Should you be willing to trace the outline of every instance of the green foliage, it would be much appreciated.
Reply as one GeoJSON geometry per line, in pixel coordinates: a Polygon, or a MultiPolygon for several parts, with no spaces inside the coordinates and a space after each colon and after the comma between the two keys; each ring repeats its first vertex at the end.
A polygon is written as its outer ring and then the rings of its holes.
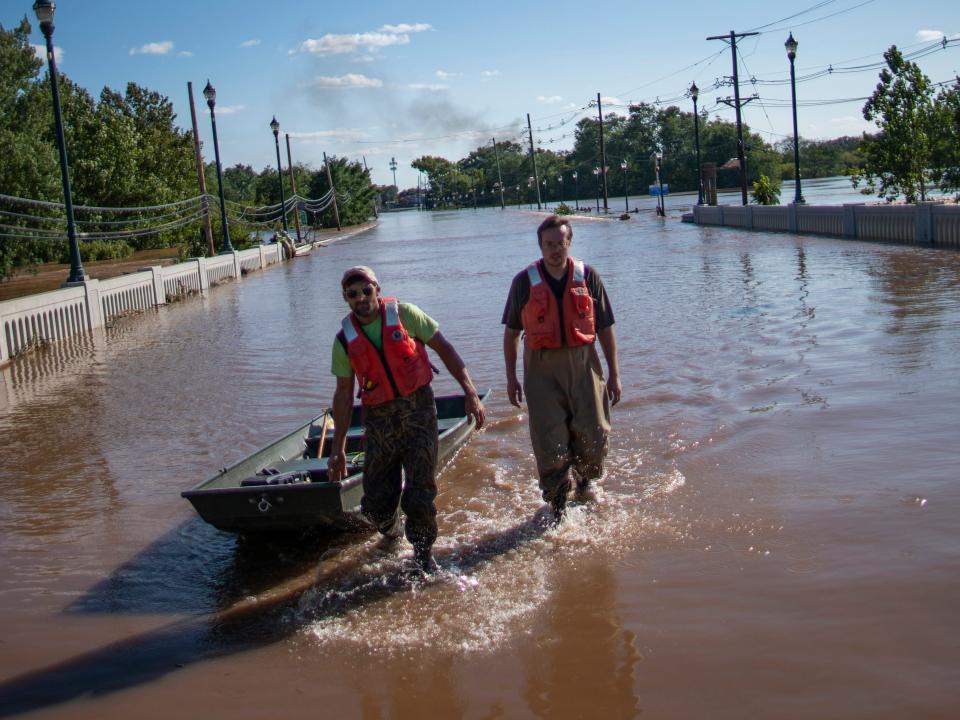
{"type": "Polygon", "coordinates": [[[570,215],[574,213],[574,210],[565,203],[560,202],[556,207],[554,211],[556,215],[562,216],[565,215],[570,215]]]}
{"type": "Polygon", "coordinates": [[[766,175],[762,175],[752,183],[753,190],[752,194],[753,200],[756,204],[767,205],[777,205],[780,201],[780,189],[778,185],[770,180],[766,175]]]}
{"type": "Polygon", "coordinates": [[[932,166],[937,130],[933,85],[914,62],[906,61],[895,45],[883,54],[887,65],[880,73],[880,81],[863,108],[863,118],[876,123],[881,131],[875,136],[864,134],[862,146],[865,162],[862,174],[854,176],[854,186],[866,185],[862,192],[876,194],[890,201],[902,194],[908,203],[925,199],[926,188],[936,178],[932,166]]]}
{"type": "MultiPolygon", "coordinates": [[[[372,214],[376,193],[375,186],[371,183],[368,170],[359,162],[352,162],[344,158],[328,157],[328,163],[331,175],[338,197],[338,208],[341,225],[353,225],[362,223],[368,220],[372,214]]],[[[330,188],[325,171],[322,169],[314,173],[310,181],[308,197],[317,198],[324,196],[330,188]]],[[[320,221],[324,227],[336,226],[332,205],[320,214],[320,221]]]]}
{"type": "MultiPolygon", "coordinates": [[[[129,257],[135,250],[124,240],[92,240],[79,243],[82,262],[91,262],[103,260],[115,260],[129,257]]],[[[69,247],[62,246],[58,261],[62,263],[70,263],[69,247]]]]}

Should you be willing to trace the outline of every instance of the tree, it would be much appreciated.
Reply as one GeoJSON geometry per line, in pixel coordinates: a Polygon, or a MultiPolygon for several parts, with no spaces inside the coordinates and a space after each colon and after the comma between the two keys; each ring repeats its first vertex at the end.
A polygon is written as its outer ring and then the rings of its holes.
{"type": "Polygon", "coordinates": [[[933,167],[938,177],[938,183],[942,192],[956,191],[960,190],[960,77],[957,78],[953,86],[944,88],[936,99],[935,120],[936,133],[933,154],[933,167]]]}
{"type": "Polygon", "coordinates": [[[926,199],[926,186],[936,178],[931,168],[936,140],[934,91],[930,81],[915,63],[905,60],[895,45],[883,53],[887,66],[880,73],[880,81],[862,109],[864,118],[875,123],[881,131],[875,135],[864,134],[862,148],[865,159],[863,173],[853,177],[854,188],[864,183],[864,193],[874,193],[891,201],[901,194],[910,203],[926,199]]]}

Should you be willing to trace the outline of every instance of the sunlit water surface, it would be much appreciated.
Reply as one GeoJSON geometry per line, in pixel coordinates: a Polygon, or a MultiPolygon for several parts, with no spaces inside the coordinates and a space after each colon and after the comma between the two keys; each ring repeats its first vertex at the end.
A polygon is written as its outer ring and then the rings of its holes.
{"type": "MultiPolygon", "coordinates": [[[[600,270],[615,306],[625,400],[616,409],[606,478],[591,496],[575,503],[561,527],[546,530],[524,416],[504,400],[500,316],[511,277],[537,255],[534,212],[494,210],[384,215],[377,229],[192,299],[119,322],[99,335],[46,349],[4,368],[0,385],[0,506],[1,716],[36,709],[39,717],[394,717],[688,717],[851,718],[956,717],[960,712],[956,600],[960,591],[960,492],[956,443],[960,437],[960,255],[928,249],[682,225],[673,198],[666,223],[644,207],[634,219],[576,221],[573,252],[600,270]],[[439,573],[427,581],[412,571],[408,544],[383,549],[372,535],[338,535],[285,544],[238,539],[202,524],[178,493],[315,415],[332,397],[329,348],[345,309],[337,282],[344,267],[373,265],[385,291],[427,309],[464,357],[478,385],[491,388],[489,423],[441,474],[439,573]]],[[[445,373],[437,391],[457,389],[445,373]]]]}

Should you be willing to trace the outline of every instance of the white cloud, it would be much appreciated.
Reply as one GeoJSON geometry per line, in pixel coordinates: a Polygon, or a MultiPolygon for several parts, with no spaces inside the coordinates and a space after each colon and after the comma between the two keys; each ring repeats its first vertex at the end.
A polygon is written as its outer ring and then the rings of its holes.
{"type": "Polygon", "coordinates": [[[244,41],[240,44],[240,47],[246,48],[255,46],[260,45],[261,41],[260,39],[252,39],[244,41]]]}
{"type": "Polygon", "coordinates": [[[942,31],[936,30],[920,30],[915,34],[919,42],[929,42],[941,40],[945,35],[942,31]]]}
{"type": "Polygon", "coordinates": [[[414,33],[421,32],[432,29],[431,24],[421,23],[411,24],[385,25],[378,29],[378,32],[391,33],[395,34],[414,33]]]}
{"type": "MultiPolygon", "coordinates": [[[[46,45],[32,44],[31,46],[36,54],[42,61],[46,62],[46,45]]],[[[64,52],[62,48],[58,46],[54,46],[54,60],[58,65],[61,63],[64,56],[64,52]]]]}
{"type": "Polygon", "coordinates": [[[618,98],[614,96],[601,96],[601,105],[628,105],[629,103],[622,99],[618,98]]]}
{"type": "Polygon", "coordinates": [[[165,55],[171,52],[174,48],[174,43],[171,41],[155,42],[147,43],[137,48],[130,48],[129,55],[145,54],[156,55],[165,55]]]}
{"type": "Polygon", "coordinates": [[[485,81],[501,75],[500,70],[483,70],[480,74],[482,79],[485,81]]]}
{"type": "Polygon", "coordinates": [[[361,140],[367,138],[368,134],[364,131],[353,128],[335,128],[337,129],[305,132],[293,132],[289,133],[291,137],[309,143],[318,143],[322,141],[332,140],[339,142],[351,142],[361,140]]]}
{"type": "Polygon", "coordinates": [[[319,76],[308,84],[309,86],[324,89],[351,88],[378,88],[383,86],[382,80],[375,78],[371,78],[361,74],[350,73],[340,76],[319,76]]]}
{"type": "Polygon", "coordinates": [[[562,97],[557,95],[549,96],[541,96],[536,97],[538,101],[548,104],[554,104],[562,101],[564,99],[562,97]]]}
{"type": "Polygon", "coordinates": [[[216,112],[222,115],[227,114],[235,114],[240,112],[246,109],[246,105],[230,105],[226,106],[216,106],[216,112]]]}
{"type": "Polygon", "coordinates": [[[435,73],[436,77],[442,80],[446,80],[451,78],[456,77],[462,76],[462,73],[447,72],[443,70],[437,70],[435,73]]]}
{"type": "Polygon", "coordinates": [[[302,42],[296,49],[290,50],[288,54],[307,53],[323,56],[354,53],[364,48],[371,50],[396,45],[405,45],[410,43],[410,33],[431,29],[431,25],[419,23],[419,24],[386,25],[375,32],[368,32],[348,34],[327,34],[318,39],[308,39],[302,42]]]}
{"type": "Polygon", "coordinates": [[[178,56],[183,57],[191,57],[193,56],[193,52],[189,51],[182,51],[178,53],[178,56]]]}
{"type": "Polygon", "coordinates": [[[414,89],[425,90],[435,92],[445,91],[449,89],[448,85],[439,84],[417,83],[410,83],[407,87],[414,89]]]}

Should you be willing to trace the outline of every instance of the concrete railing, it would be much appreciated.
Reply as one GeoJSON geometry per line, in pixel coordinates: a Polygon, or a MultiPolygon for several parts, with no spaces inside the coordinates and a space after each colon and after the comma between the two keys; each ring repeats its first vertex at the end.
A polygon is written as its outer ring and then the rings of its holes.
{"type": "Polygon", "coordinates": [[[716,225],[770,231],[783,231],[867,240],[875,240],[947,248],[960,249],[960,204],[921,203],[913,205],[875,205],[853,204],[818,206],[809,205],[763,206],[693,206],[692,221],[702,225],[716,225]]]}
{"type": "Polygon", "coordinates": [[[59,341],[100,327],[126,314],[143,311],[191,294],[204,292],[217,284],[280,261],[282,257],[279,245],[268,245],[208,258],[197,258],[171,266],[144,268],[137,272],[101,281],[93,279],[54,291],[41,293],[0,303],[0,365],[15,356],[41,344],[59,341]]]}

